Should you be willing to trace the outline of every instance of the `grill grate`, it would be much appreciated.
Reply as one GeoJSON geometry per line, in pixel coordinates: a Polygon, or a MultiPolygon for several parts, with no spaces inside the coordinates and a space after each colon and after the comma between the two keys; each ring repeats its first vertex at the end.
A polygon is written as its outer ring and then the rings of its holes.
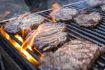
{"type": "MultiPolygon", "coordinates": [[[[100,8],[90,8],[87,10],[91,11],[95,11],[99,12],[102,16],[103,18],[99,25],[95,28],[91,29],[93,28],[87,28],[79,26],[74,22],[73,21],[71,22],[68,21],[67,24],[67,28],[69,36],[69,39],[72,35],[72,37],[77,38],[81,38],[81,37],[86,39],[92,42],[101,46],[104,46],[105,44],[105,13],[103,11],[102,12],[100,8]]],[[[98,58],[95,62],[96,63],[92,66],[91,70],[104,70],[105,68],[105,54],[104,54],[98,58]]],[[[67,6],[65,7],[73,7],[79,10],[83,9],[87,9],[83,7],[89,7],[86,2],[82,2],[84,3],[79,3],[67,6]]],[[[43,12],[37,14],[43,15],[41,16],[47,17],[48,15],[51,11],[52,10],[48,11],[50,10],[43,12]]],[[[10,43],[7,43],[3,45],[7,46],[7,47],[5,47],[9,49],[8,53],[11,53],[9,52],[15,50],[10,48],[9,47],[11,47],[7,45],[10,43]]],[[[29,70],[34,70],[32,66],[29,66],[28,67],[28,68],[24,70],[29,70]]],[[[5,39],[4,40],[2,36],[0,36],[2,41],[5,43],[6,41],[4,41],[5,39]]],[[[17,54],[14,54],[17,55],[18,54],[19,56],[20,58],[20,55],[18,53],[18,52],[15,51],[17,54]]],[[[26,65],[25,65],[27,68],[27,65],[30,65],[31,64],[25,63],[26,64],[28,64],[26,65]]],[[[25,61],[24,59],[22,62],[24,64],[24,60],[25,61]]],[[[25,69],[23,67],[23,70],[25,69]]]]}
{"type": "Polygon", "coordinates": [[[0,41],[1,39],[0,44],[0,45],[4,47],[3,48],[9,55],[16,63],[22,70],[36,70],[35,66],[33,65],[24,58],[13,46],[13,45],[10,44],[8,40],[7,42],[7,38],[6,40],[1,34],[0,36],[0,41]]]}
{"type": "MultiPolygon", "coordinates": [[[[73,21],[69,21],[65,23],[67,23],[67,28],[69,36],[70,38],[71,36],[78,39],[82,38],[86,38],[85,39],[90,41],[100,46],[105,46],[105,12],[102,11],[100,7],[94,8],[90,8],[85,2],[83,5],[77,4],[78,5],[66,6],[69,7],[73,7],[77,9],[77,10],[86,9],[91,12],[93,11],[98,12],[100,13],[103,18],[102,19],[102,20],[97,27],[93,28],[90,28],[82,27],[78,25],[76,25],[78,24],[73,21]],[[86,7],[88,8],[84,8],[84,6],[86,7]]],[[[91,70],[104,70],[105,68],[105,54],[102,55],[96,60],[94,65],[92,66],[91,70]]],[[[45,16],[49,16],[45,13],[41,13],[41,15],[45,16]]]]}
{"type": "Polygon", "coordinates": [[[99,25],[95,28],[90,28],[82,27],[77,24],[74,22],[68,22],[67,27],[67,28],[69,32],[69,34],[72,33],[74,35],[82,37],[88,40],[97,44],[101,46],[104,46],[105,44],[105,22],[104,24],[105,20],[105,16],[103,11],[102,13],[101,9],[100,12],[99,11],[99,9],[90,9],[90,11],[95,11],[99,12],[102,16],[103,18],[99,25]]]}

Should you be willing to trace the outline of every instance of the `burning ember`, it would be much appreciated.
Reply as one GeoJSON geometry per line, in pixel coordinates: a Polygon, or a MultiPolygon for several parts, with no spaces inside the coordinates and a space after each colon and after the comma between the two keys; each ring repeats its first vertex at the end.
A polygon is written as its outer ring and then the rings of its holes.
{"type": "Polygon", "coordinates": [[[51,17],[53,22],[56,22],[56,19],[54,14],[58,11],[59,11],[61,7],[60,4],[56,3],[55,2],[52,6],[52,12],[50,14],[51,17]]]}
{"type": "MultiPolygon", "coordinates": [[[[30,62],[33,64],[39,64],[39,62],[28,52],[27,51],[27,50],[21,48],[23,47],[19,44],[9,36],[9,34],[5,32],[6,31],[2,28],[0,28],[0,33],[11,43],[14,47],[15,48],[21,53],[23,57],[24,57],[30,62]]],[[[21,36],[17,34],[18,35],[15,35],[16,38],[23,43],[25,43],[22,41],[24,41],[22,37],[21,36]]],[[[28,49],[32,51],[30,44],[26,46],[29,48],[28,49]]],[[[42,55],[36,48],[33,49],[38,51],[37,52],[41,54],[42,55]]],[[[35,36],[35,35],[34,34],[34,36],[35,36]]]]}

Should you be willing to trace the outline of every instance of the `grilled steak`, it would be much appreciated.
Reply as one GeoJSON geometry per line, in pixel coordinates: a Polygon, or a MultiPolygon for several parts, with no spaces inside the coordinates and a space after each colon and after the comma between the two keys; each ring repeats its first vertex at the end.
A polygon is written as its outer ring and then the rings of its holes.
{"type": "Polygon", "coordinates": [[[95,59],[100,55],[100,50],[97,45],[94,44],[89,42],[90,41],[80,40],[73,40],[65,44],[55,52],[53,53],[49,52],[51,53],[46,53],[42,60],[41,59],[41,64],[39,66],[40,69],[43,70],[89,70],[90,66],[94,63],[95,59]]]}
{"type": "Polygon", "coordinates": [[[34,14],[36,15],[32,14],[28,16],[23,19],[20,23],[21,23],[20,26],[19,26],[21,30],[26,30],[24,29],[31,28],[33,25],[36,29],[44,20],[44,17],[40,16],[42,15],[34,14]]]}
{"type": "Polygon", "coordinates": [[[19,24],[21,24],[17,21],[11,21],[7,23],[6,23],[4,27],[4,28],[7,32],[15,34],[16,33],[20,31],[19,24]]]}
{"type": "Polygon", "coordinates": [[[88,27],[93,27],[97,25],[98,23],[99,25],[99,23],[102,18],[102,17],[99,13],[95,12],[91,12],[93,13],[83,14],[78,15],[76,18],[73,19],[81,26],[88,27]]]}
{"type": "Polygon", "coordinates": [[[104,0],[86,0],[86,1],[89,5],[90,6],[94,7],[99,6],[103,4],[104,0]]]}
{"type": "Polygon", "coordinates": [[[31,14],[33,15],[30,15],[26,17],[22,20],[16,21],[18,20],[16,20],[10,22],[5,25],[5,30],[10,33],[16,33],[21,30],[34,29],[36,29],[41,23],[42,22],[44,21],[44,17],[40,16],[42,15],[39,15],[35,14],[37,15],[31,14]]]}
{"type": "MultiPolygon", "coordinates": [[[[44,50],[45,50],[55,47],[61,43],[65,42],[67,38],[67,34],[68,33],[64,32],[65,28],[65,25],[63,23],[53,24],[49,22],[50,23],[46,23],[42,24],[38,27],[40,30],[39,32],[38,30],[38,33],[35,39],[35,45],[36,43],[37,47],[38,45],[41,50],[44,46],[48,46],[49,47],[45,47],[44,50]]],[[[33,32],[29,33],[29,34],[26,38],[30,36],[32,33],[33,32]]],[[[36,32],[37,32],[37,31],[36,30],[36,32]]]]}
{"type": "Polygon", "coordinates": [[[57,21],[61,20],[65,21],[68,20],[72,20],[74,16],[76,16],[78,12],[76,9],[72,8],[64,7],[66,8],[62,8],[58,11],[50,14],[52,17],[52,15],[55,16],[55,17],[57,21]]]}

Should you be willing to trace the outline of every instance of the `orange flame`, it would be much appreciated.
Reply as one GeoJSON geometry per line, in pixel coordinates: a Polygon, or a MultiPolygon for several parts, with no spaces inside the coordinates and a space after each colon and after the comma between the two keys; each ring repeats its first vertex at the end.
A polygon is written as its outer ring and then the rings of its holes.
{"type": "Polygon", "coordinates": [[[20,35],[16,34],[15,36],[19,41],[23,43],[23,39],[20,35]]]}
{"type": "Polygon", "coordinates": [[[32,29],[28,28],[26,29],[21,30],[21,36],[24,37],[25,37],[25,36],[28,32],[29,31],[32,29]]]}
{"type": "Polygon", "coordinates": [[[22,52],[21,49],[23,47],[14,40],[1,28],[0,31],[1,34],[13,45],[13,47],[17,49],[22,55],[24,57],[30,62],[33,64],[39,64],[39,63],[34,57],[29,54],[26,50],[22,49],[22,52]]]}
{"type": "Polygon", "coordinates": [[[35,38],[38,34],[40,29],[38,27],[38,29],[34,31],[31,35],[32,36],[30,36],[23,42],[22,47],[22,48],[26,50],[28,47],[29,46],[31,46],[32,48],[34,41],[35,38]]]}
{"type": "MultiPolygon", "coordinates": [[[[27,47],[29,50],[33,51],[31,46],[32,46],[33,43],[31,41],[31,45],[29,44],[26,45],[25,42],[23,42],[23,38],[19,35],[18,34],[14,36],[21,42],[27,46],[24,47],[27,47]]],[[[38,49],[34,48],[32,48],[36,51],[42,56],[42,54],[38,49]]],[[[22,50],[25,48],[22,49],[20,50],[22,50]]]]}
{"type": "Polygon", "coordinates": [[[53,22],[56,22],[56,17],[55,16],[56,12],[58,12],[59,11],[61,7],[60,4],[56,3],[55,3],[53,4],[52,5],[52,12],[50,14],[51,17],[53,22]]]}

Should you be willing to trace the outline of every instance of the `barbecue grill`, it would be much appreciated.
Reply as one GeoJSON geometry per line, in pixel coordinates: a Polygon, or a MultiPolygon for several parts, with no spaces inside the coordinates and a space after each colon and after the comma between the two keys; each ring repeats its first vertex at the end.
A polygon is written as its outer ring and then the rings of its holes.
{"type": "MultiPolygon", "coordinates": [[[[78,25],[73,21],[69,21],[65,22],[67,25],[67,30],[69,34],[69,37],[67,38],[73,37],[78,39],[83,38],[92,42],[100,46],[101,47],[103,47],[105,44],[105,22],[104,24],[105,20],[105,12],[102,11],[100,7],[92,8],[91,9],[85,1],[81,1],[81,2],[71,4],[63,6],[66,7],[71,7],[75,8],[79,10],[83,9],[86,9],[90,11],[96,11],[100,13],[103,18],[99,25],[98,26],[94,28],[90,28],[82,27],[78,25]],[[85,8],[84,7],[85,5],[85,8]]],[[[19,65],[20,69],[25,70],[37,70],[37,65],[35,65],[26,60],[13,46],[10,42],[9,44],[9,42],[1,33],[0,38],[0,45],[4,47],[1,47],[4,49],[15,62],[17,65],[18,67],[19,65]]],[[[104,70],[105,66],[105,54],[102,55],[96,60],[94,65],[92,66],[91,70],[104,70]]],[[[51,9],[47,10],[35,13],[33,14],[39,14],[45,17],[49,17],[48,16],[51,11],[51,9]]],[[[39,61],[38,58],[39,60],[39,54],[37,53],[36,55],[36,53],[29,50],[28,51],[35,59],[39,61]]],[[[21,41],[19,41],[13,34],[9,34],[11,35],[9,36],[21,45],[22,44],[21,41]]],[[[4,21],[1,22],[6,23],[8,20],[4,21]]],[[[47,18],[47,19],[51,20],[48,18],[47,18]]]]}

